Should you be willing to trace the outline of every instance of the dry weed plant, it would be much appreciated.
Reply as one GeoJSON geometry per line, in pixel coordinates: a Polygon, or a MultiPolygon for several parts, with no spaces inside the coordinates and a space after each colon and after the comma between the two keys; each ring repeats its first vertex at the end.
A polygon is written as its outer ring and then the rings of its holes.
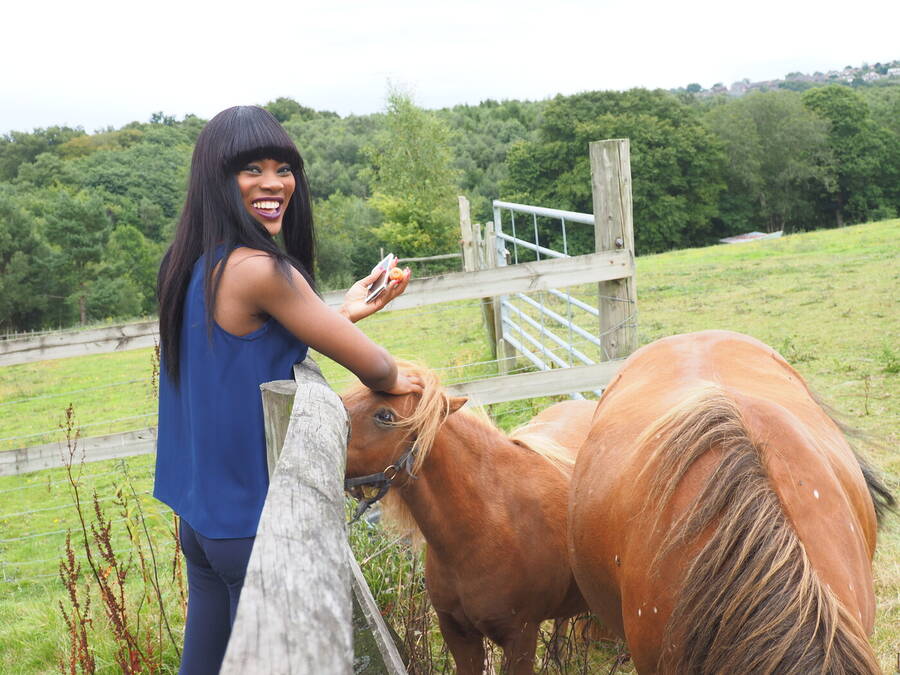
{"type": "MultiPolygon", "coordinates": [[[[81,531],[76,536],[78,543],[73,545],[71,532],[67,532],[64,556],[59,565],[60,578],[68,596],[68,609],[60,600],[59,608],[68,631],[68,648],[58,661],[59,671],[64,674],[95,673],[97,666],[94,641],[113,639],[112,658],[123,674],[163,672],[165,655],[171,646],[180,660],[180,638],[173,629],[159,576],[158,546],[151,534],[139,499],[124,461],[119,464],[124,479],[115,489],[114,503],[128,536],[128,551],[116,551],[112,543],[113,522],[102,509],[95,489],[88,506],[82,493],[81,479],[85,459],[73,407],[70,403],[61,426],[67,440],[62,456],[73,504],[81,531]],[[103,609],[105,621],[97,621],[91,612],[92,600],[103,609]],[[76,547],[83,552],[86,570],[76,558],[76,547]],[[136,575],[140,582],[126,583],[136,575]]],[[[169,533],[175,543],[170,582],[177,591],[178,605],[183,623],[186,604],[183,570],[175,522],[169,533]]]]}

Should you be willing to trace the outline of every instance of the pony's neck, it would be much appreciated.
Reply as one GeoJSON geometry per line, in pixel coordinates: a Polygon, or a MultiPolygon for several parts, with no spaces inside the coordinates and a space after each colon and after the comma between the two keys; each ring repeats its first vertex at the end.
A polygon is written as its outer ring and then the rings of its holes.
{"type": "Polygon", "coordinates": [[[493,481],[502,480],[512,467],[508,466],[510,454],[520,454],[522,450],[500,431],[468,415],[452,414],[441,428],[416,480],[409,482],[400,493],[431,550],[443,557],[464,554],[464,544],[489,535],[486,516],[492,511],[490,504],[501,497],[493,481]]]}

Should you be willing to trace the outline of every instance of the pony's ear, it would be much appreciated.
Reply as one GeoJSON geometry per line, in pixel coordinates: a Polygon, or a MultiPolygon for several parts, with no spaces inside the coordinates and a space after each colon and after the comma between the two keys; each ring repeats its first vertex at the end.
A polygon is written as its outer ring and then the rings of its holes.
{"type": "Polygon", "coordinates": [[[469,399],[466,397],[449,397],[449,414],[453,413],[460,409],[469,399]]]}

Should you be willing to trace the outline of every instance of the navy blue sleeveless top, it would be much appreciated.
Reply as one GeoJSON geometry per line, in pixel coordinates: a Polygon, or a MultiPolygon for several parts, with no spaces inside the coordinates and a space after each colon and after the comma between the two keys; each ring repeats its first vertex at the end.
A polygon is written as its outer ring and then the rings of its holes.
{"type": "MultiPolygon", "coordinates": [[[[273,318],[251,333],[241,336],[229,333],[214,322],[210,340],[204,296],[204,255],[194,265],[185,300],[180,339],[180,383],[177,387],[166,373],[165,354],[161,354],[158,435],[154,495],[186,520],[194,530],[209,538],[238,538],[255,536],[268,487],[268,477],[260,383],[293,378],[292,366],[305,358],[308,348],[273,318]]],[[[223,258],[224,250],[221,246],[216,252],[216,264],[223,258]]]]}

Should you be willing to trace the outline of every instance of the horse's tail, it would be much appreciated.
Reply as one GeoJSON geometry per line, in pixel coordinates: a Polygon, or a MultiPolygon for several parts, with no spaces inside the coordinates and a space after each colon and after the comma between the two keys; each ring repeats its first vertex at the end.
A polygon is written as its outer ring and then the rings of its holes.
{"type": "Polygon", "coordinates": [[[653,451],[644,473],[650,480],[647,509],[670,502],[676,488],[695,460],[712,449],[722,458],[688,510],[672,524],[672,529],[655,560],[656,565],[677,547],[688,546],[703,533],[711,536],[688,568],[665,631],[660,671],[678,673],[783,673],[876,674],[881,672],[862,625],[819,578],[768,480],[760,447],[752,441],[737,405],[717,386],[711,385],[702,389],[643,433],[640,441],[653,451]]]}

